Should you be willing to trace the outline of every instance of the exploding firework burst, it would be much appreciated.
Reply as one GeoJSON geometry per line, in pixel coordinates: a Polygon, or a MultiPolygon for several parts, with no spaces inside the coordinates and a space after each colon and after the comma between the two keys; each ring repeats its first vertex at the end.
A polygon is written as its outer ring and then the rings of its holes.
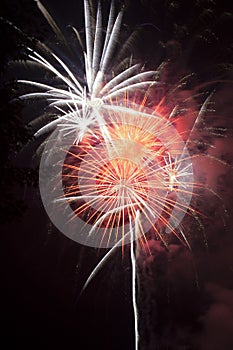
{"type": "MultiPolygon", "coordinates": [[[[115,53],[120,31],[123,11],[119,12],[118,16],[114,20],[114,6],[112,2],[105,37],[103,35],[101,8],[99,2],[96,19],[92,18],[90,11],[90,6],[88,1],[84,1],[85,33],[86,48],[83,52],[83,58],[85,69],[85,73],[83,77],[77,78],[69,66],[48,47],[44,45],[39,44],[40,49],[43,49],[44,54],[49,55],[49,59],[47,59],[41,54],[28,48],[30,52],[29,57],[32,61],[37,63],[47,71],[51,72],[59,81],[58,87],[53,86],[39,82],[27,80],[19,80],[18,82],[30,85],[41,90],[38,92],[28,93],[19,97],[23,100],[30,98],[41,98],[47,100],[50,107],[54,107],[58,111],[56,120],[48,123],[36,132],[36,137],[53,129],[61,123],[65,121],[67,133],[75,132],[78,136],[77,141],[81,140],[83,135],[88,128],[94,124],[102,121],[102,114],[98,112],[100,106],[104,107],[114,103],[115,100],[126,93],[150,86],[155,83],[153,77],[156,71],[143,71],[143,67],[139,64],[132,64],[132,59],[126,57],[123,64],[112,64],[112,60],[115,53]],[[59,116],[59,112],[63,114],[59,116]],[[122,66],[127,68],[122,69],[122,66]]],[[[62,34],[47,11],[41,3],[37,1],[39,7],[54,30],[61,42],[67,44],[62,34]]],[[[83,49],[83,46],[79,32],[73,28],[78,41],[83,49]]]]}
{"type": "MultiPolygon", "coordinates": [[[[106,140],[102,130],[98,128],[85,135],[82,141],[72,145],[66,157],[67,143],[67,138],[61,136],[61,130],[59,131],[63,144],[59,143],[59,152],[63,149],[63,160],[54,168],[53,181],[47,181],[47,176],[43,175],[50,150],[54,150],[57,139],[53,136],[46,146],[41,168],[41,189],[45,204],[49,215],[66,210],[66,215],[58,215],[60,221],[56,223],[61,229],[78,241],[85,239],[85,243],[89,245],[106,247],[115,245],[119,239],[125,243],[129,242],[129,217],[134,218],[138,209],[140,213],[140,238],[146,240],[145,235],[150,229],[166,244],[163,234],[175,231],[187,210],[192,196],[193,182],[193,173],[191,159],[183,141],[172,125],[165,119],[158,115],[144,111],[140,111],[140,106],[133,105],[132,108],[114,105],[105,110],[105,120],[109,122],[103,125],[106,130],[106,140]],[[61,171],[61,163],[63,167],[62,181],[58,181],[61,171]],[[74,234],[75,224],[79,228],[78,233],[74,234]],[[160,227],[155,226],[155,222],[160,223],[160,227]]],[[[50,155],[50,162],[54,163],[54,157],[50,155]]]]}
{"type": "MultiPolygon", "coordinates": [[[[214,154],[197,154],[196,149],[199,145],[196,134],[202,126],[207,133],[204,116],[211,105],[212,94],[208,95],[204,103],[198,108],[194,102],[194,96],[179,94],[181,88],[192,78],[192,74],[181,78],[176,84],[167,85],[163,75],[166,70],[166,64],[161,64],[157,69],[147,71],[123,50],[119,50],[120,30],[123,13],[122,9],[116,17],[112,2],[108,20],[104,31],[101,7],[98,3],[95,17],[92,16],[89,2],[84,0],[85,31],[84,40],[78,30],[72,26],[74,35],[82,50],[83,70],[71,63],[73,53],[64,36],[44,6],[37,0],[38,6],[54,31],[60,43],[67,53],[61,55],[47,46],[38,42],[35,51],[28,47],[29,57],[28,64],[34,66],[44,74],[45,80],[17,80],[32,89],[21,95],[20,100],[41,100],[47,104],[50,111],[30,123],[36,129],[35,138],[45,137],[40,166],[40,189],[44,206],[51,220],[60,231],[73,240],[88,246],[107,248],[112,248],[94,270],[84,286],[83,291],[99,269],[117,247],[131,243],[132,279],[133,302],[135,317],[136,349],[139,343],[136,295],[136,259],[133,240],[137,240],[136,247],[147,246],[149,251],[148,237],[155,237],[168,246],[171,233],[191,249],[190,243],[182,222],[185,216],[190,216],[202,227],[198,212],[192,205],[192,200],[198,198],[198,191],[204,189],[220,199],[215,190],[200,182],[197,175],[201,159],[206,159],[210,162],[215,161],[224,168],[227,163],[216,158],[214,154]]],[[[212,128],[210,132],[220,135],[220,128],[212,128]]],[[[202,144],[207,147],[212,147],[206,138],[202,144]]]]}
{"type": "MultiPolygon", "coordinates": [[[[35,133],[36,138],[55,128],[54,132],[46,142],[41,162],[40,183],[42,198],[46,209],[54,224],[65,234],[75,240],[91,246],[112,247],[120,241],[123,245],[130,241],[129,219],[134,220],[138,209],[140,213],[140,226],[138,233],[142,242],[146,242],[146,233],[151,231],[166,244],[166,233],[172,232],[189,246],[188,241],[179,226],[187,211],[192,214],[196,213],[190,206],[194,186],[192,160],[189,154],[186,143],[172,124],[172,118],[177,112],[177,105],[167,115],[163,109],[164,96],[154,108],[147,109],[150,92],[153,87],[164,85],[158,78],[162,65],[156,70],[138,72],[139,64],[132,64],[132,58],[126,58],[127,68],[120,67],[111,63],[119,36],[123,11],[114,18],[114,7],[112,2],[105,36],[103,34],[101,8],[99,3],[95,20],[91,15],[89,2],[84,0],[85,28],[85,47],[83,57],[85,69],[84,82],[72,72],[71,68],[49,48],[44,45],[38,45],[44,55],[30,49],[29,59],[54,75],[59,83],[52,85],[30,80],[18,81],[42,90],[38,92],[30,92],[20,96],[22,100],[34,98],[44,99],[58,112],[55,120],[49,121],[35,133]]],[[[43,5],[38,1],[39,7],[62,43],[67,45],[61,32],[43,5]]],[[[78,42],[84,47],[79,32],[73,27],[78,42]]]]}

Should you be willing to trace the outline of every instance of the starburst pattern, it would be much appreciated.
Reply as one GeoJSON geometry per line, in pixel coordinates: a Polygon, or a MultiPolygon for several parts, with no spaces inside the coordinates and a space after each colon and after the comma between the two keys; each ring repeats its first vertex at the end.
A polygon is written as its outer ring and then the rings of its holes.
{"type": "MultiPolygon", "coordinates": [[[[203,230],[198,211],[192,204],[192,200],[198,198],[198,189],[208,191],[221,200],[215,190],[200,182],[196,174],[199,169],[195,166],[204,158],[226,167],[225,162],[210,154],[199,153],[195,151],[198,141],[196,135],[202,127],[206,133],[219,136],[224,130],[220,128],[208,128],[205,124],[205,114],[210,109],[213,93],[208,93],[203,103],[198,108],[194,101],[196,96],[178,96],[180,91],[192,77],[192,73],[183,77],[176,83],[167,84],[161,77],[161,72],[166,72],[166,64],[162,63],[156,70],[145,70],[144,66],[134,61],[133,57],[123,51],[128,42],[123,43],[121,51],[120,31],[123,14],[122,8],[116,16],[113,1],[111,4],[108,21],[104,22],[100,1],[97,7],[95,16],[88,0],[84,0],[84,39],[76,27],[71,27],[77,43],[81,49],[81,65],[71,64],[73,52],[60,29],[40,1],[36,3],[53,30],[64,52],[61,56],[54,50],[44,44],[38,42],[35,51],[28,47],[29,63],[34,64],[44,73],[46,79],[30,80],[18,80],[19,84],[23,84],[30,90],[20,96],[20,100],[43,100],[54,118],[50,120],[50,112],[39,118],[46,121],[35,130],[35,137],[45,136],[40,166],[40,189],[44,206],[51,220],[61,232],[75,241],[92,247],[111,248],[89,276],[82,290],[82,293],[98,271],[116,249],[121,246],[123,253],[126,245],[130,242],[130,253],[132,265],[132,294],[135,322],[135,346],[138,350],[139,339],[136,285],[136,260],[135,247],[149,247],[148,240],[152,236],[168,247],[169,239],[174,235],[187,247],[191,250],[191,242],[182,223],[185,216],[191,216],[203,230]]],[[[205,140],[204,146],[215,148],[205,140]]],[[[207,246],[206,236],[203,240],[207,246]]]]}
{"type": "MultiPolygon", "coordinates": [[[[123,245],[129,241],[129,221],[134,222],[138,209],[140,213],[140,223],[138,233],[142,241],[146,241],[146,233],[151,230],[166,244],[165,234],[171,232],[189,244],[179,225],[187,211],[195,212],[189,207],[194,186],[192,161],[185,143],[171,122],[176,107],[167,115],[161,116],[163,98],[155,108],[149,109],[145,107],[150,89],[159,84],[158,73],[162,66],[156,70],[144,71],[139,63],[132,63],[132,58],[125,58],[128,63],[126,68],[122,69],[114,63],[113,58],[117,52],[123,9],[115,16],[114,2],[111,6],[106,31],[103,30],[101,6],[99,2],[95,19],[91,15],[90,2],[84,0],[85,32],[85,46],[77,29],[73,27],[76,38],[83,51],[83,59],[85,70],[83,78],[78,77],[69,65],[49,48],[43,44],[38,45],[42,53],[29,49],[29,59],[37,64],[56,78],[56,84],[50,85],[43,82],[28,80],[19,80],[19,82],[40,90],[26,93],[19,98],[23,100],[33,98],[46,100],[49,107],[56,111],[56,118],[48,122],[36,131],[35,136],[39,137],[51,130],[55,130],[46,143],[41,163],[40,184],[43,201],[48,214],[57,227],[70,237],[86,244],[104,247],[115,245],[120,240],[123,245]],[[44,182],[44,171],[50,171],[49,181],[44,182]],[[77,230],[76,225],[83,234],[74,234],[77,230]],[[60,219],[62,209],[63,220],[60,219]],[[62,153],[59,159],[55,158],[62,153]]],[[[41,2],[37,1],[38,6],[50,24],[61,44],[69,50],[69,46],[60,30],[51,16],[41,2]]]]}

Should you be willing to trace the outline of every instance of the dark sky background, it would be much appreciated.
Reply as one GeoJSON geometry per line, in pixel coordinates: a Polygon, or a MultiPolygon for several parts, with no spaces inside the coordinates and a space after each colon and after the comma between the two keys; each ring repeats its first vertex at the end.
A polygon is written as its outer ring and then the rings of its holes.
{"type": "MultiPolygon", "coordinates": [[[[105,251],[83,246],[68,239],[51,225],[41,202],[38,186],[38,159],[34,155],[39,142],[31,141],[31,131],[23,125],[38,110],[33,102],[26,110],[20,102],[10,103],[11,99],[20,93],[14,81],[23,70],[19,64],[9,74],[9,62],[26,58],[24,47],[35,45],[34,38],[46,42],[54,40],[53,33],[34,2],[27,0],[3,0],[0,6],[1,48],[0,53],[1,85],[1,127],[0,131],[1,149],[0,217],[1,223],[0,247],[1,253],[1,271],[0,276],[2,295],[0,300],[1,342],[7,341],[7,345],[16,344],[33,349],[39,347],[74,349],[128,350],[134,348],[133,314],[131,298],[131,269],[127,247],[123,258],[120,250],[116,252],[91,283],[82,297],[78,297],[84,282],[105,251]]],[[[141,350],[233,350],[233,215],[232,169],[228,167],[219,175],[213,164],[213,172],[217,172],[214,185],[223,200],[205,192],[199,203],[203,216],[203,223],[208,243],[206,248],[203,230],[187,218],[183,222],[192,241],[193,255],[176,240],[172,238],[169,253],[159,241],[150,240],[151,256],[142,251],[138,257],[139,292],[138,299],[140,322],[141,350]]],[[[172,84],[185,72],[195,72],[195,84],[204,88],[200,91],[215,91],[215,113],[214,126],[226,128],[224,137],[209,138],[217,147],[216,156],[233,165],[232,138],[232,84],[228,82],[233,79],[232,42],[232,10],[227,1],[201,0],[196,1],[128,0],[126,4],[123,32],[138,29],[140,34],[134,51],[140,61],[153,68],[168,58],[172,67],[166,80],[172,84]]],[[[83,1],[67,1],[44,0],[44,4],[67,34],[66,25],[71,24],[83,29],[83,1]]],[[[105,0],[103,8],[110,3],[105,0]]],[[[199,152],[205,152],[200,146],[199,152]]]]}

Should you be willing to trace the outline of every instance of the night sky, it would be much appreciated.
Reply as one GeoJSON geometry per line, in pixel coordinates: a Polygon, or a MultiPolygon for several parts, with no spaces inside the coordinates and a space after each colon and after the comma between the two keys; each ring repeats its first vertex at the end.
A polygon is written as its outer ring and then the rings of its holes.
{"type": "MultiPolygon", "coordinates": [[[[153,69],[163,62],[170,62],[164,78],[169,89],[185,74],[195,73],[193,80],[185,89],[186,97],[200,92],[214,92],[213,103],[207,126],[221,128],[223,135],[200,135],[200,141],[192,152],[206,153],[205,141],[215,146],[214,156],[227,163],[225,167],[201,161],[198,175],[203,183],[213,188],[217,195],[204,190],[195,202],[201,213],[201,225],[185,217],[183,225],[191,241],[192,253],[175,238],[171,237],[169,251],[157,239],[149,239],[151,254],[142,250],[138,255],[138,293],[140,342],[140,350],[233,350],[233,211],[232,168],[233,162],[232,81],[233,77],[232,38],[233,14],[228,1],[212,0],[183,1],[147,0],[126,0],[122,35],[138,30],[132,50],[134,56],[148,68],[153,69]]],[[[92,270],[106,251],[85,246],[70,240],[57,230],[50,221],[43,207],[38,186],[39,147],[40,141],[33,140],[32,131],[26,125],[43,105],[30,101],[25,108],[23,103],[13,99],[20,95],[20,89],[14,80],[31,74],[22,67],[26,56],[25,46],[34,47],[36,39],[56,47],[53,33],[33,0],[3,0],[0,6],[1,47],[0,52],[1,87],[0,102],[1,114],[0,123],[1,157],[0,210],[1,232],[1,288],[2,292],[0,310],[1,324],[1,342],[7,341],[8,347],[15,344],[33,349],[37,347],[75,349],[128,350],[134,349],[133,311],[131,297],[131,267],[127,246],[122,257],[121,248],[112,256],[90,284],[83,295],[79,297],[81,289],[92,270]]],[[[82,1],[67,1],[43,0],[44,4],[68,38],[70,33],[67,25],[73,25],[82,30],[84,25],[82,1]]],[[[102,1],[105,15],[108,10],[110,1],[102,1]]],[[[203,103],[203,96],[198,96],[195,103],[203,103]]]]}

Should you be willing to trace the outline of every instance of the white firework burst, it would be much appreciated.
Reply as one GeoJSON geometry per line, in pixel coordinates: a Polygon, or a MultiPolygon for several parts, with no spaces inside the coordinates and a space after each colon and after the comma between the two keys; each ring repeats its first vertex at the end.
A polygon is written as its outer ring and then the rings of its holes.
{"type": "MultiPolygon", "coordinates": [[[[45,99],[48,103],[49,107],[54,107],[57,112],[57,118],[49,122],[35,133],[37,137],[52,130],[58,126],[69,133],[73,132],[77,135],[76,140],[81,140],[85,132],[90,130],[90,126],[104,124],[103,115],[101,111],[126,94],[134,91],[138,89],[147,88],[156,83],[154,78],[156,72],[154,70],[144,71],[142,65],[132,63],[132,59],[128,59],[128,66],[119,72],[119,67],[114,70],[118,72],[115,75],[112,69],[115,51],[119,41],[120,31],[123,14],[122,9],[115,18],[114,11],[114,4],[112,1],[106,31],[104,34],[104,28],[102,24],[102,12],[100,2],[98,6],[96,18],[92,18],[90,7],[88,0],[84,0],[85,36],[85,49],[83,49],[83,58],[85,70],[85,83],[75,76],[70,67],[49,48],[42,45],[52,60],[47,59],[41,54],[36,51],[29,48],[29,59],[38,64],[46,70],[52,73],[58,81],[57,86],[45,84],[37,81],[25,80],[18,80],[19,83],[30,85],[39,90],[19,96],[21,100],[30,99],[45,99]],[[54,64],[50,63],[55,60],[54,64]]],[[[63,35],[53,19],[40,1],[37,1],[38,6],[62,43],[68,46],[63,35]]],[[[76,28],[72,27],[81,48],[84,46],[81,40],[81,36],[76,28]]]]}

